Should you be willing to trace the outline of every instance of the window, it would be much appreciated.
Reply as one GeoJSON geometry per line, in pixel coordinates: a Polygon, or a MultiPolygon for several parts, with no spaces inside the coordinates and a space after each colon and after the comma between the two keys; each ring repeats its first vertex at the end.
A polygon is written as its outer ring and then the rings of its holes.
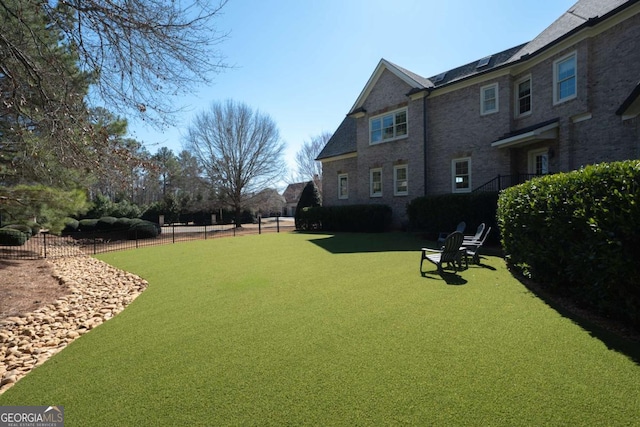
{"type": "Polygon", "coordinates": [[[484,115],[497,112],[499,108],[498,103],[498,83],[496,83],[491,85],[485,86],[481,88],[481,114],[484,115]]]}
{"type": "Polygon", "coordinates": [[[407,135],[407,108],[383,115],[375,117],[370,120],[370,144],[375,144],[391,140],[407,135]]]}
{"type": "Polygon", "coordinates": [[[394,196],[404,196],[408,195],[408,165],[399,165],[394,167],[394,196]]]}
{"type": "Polygon", "coordinates": [[[525,115],[531,113],[531,78],[532,77],[528,76],[516,82],[516,88],[515,92],[516,96],[516,116],[520,116],[525,115]]]}
{"type": "Polygon", "coordinates": [[[549,173],[548,164],[548,148],[536,150],[529,152],[529,173],[537,175],[544,175],[549,173]]]}
{"type": "Polygon", "coordinates": [[[454,159],[452,162],[452,178],[453,176],[452,190],[454,193],[469,192],[471,189],[471,158],[461,158],[459,159],[454,159]]]}
{"type": "Polygon", "coordinates": [[[554,96],[554,104],[560,103],[575,98],[577,94],[577,61],[576,54],[575,52],[554,62],[554,86],[553,90],[554,96]]]}
{"type": "Polygon", "coordinates": [[[370,197],[382,197],[382,168],[370,169],[370,197]]]}
{"type": "Polygon", "coordinates": [[[341,199],[348,199],[348,174],[339,174],[338,177],[338,198],[341,199]]]}

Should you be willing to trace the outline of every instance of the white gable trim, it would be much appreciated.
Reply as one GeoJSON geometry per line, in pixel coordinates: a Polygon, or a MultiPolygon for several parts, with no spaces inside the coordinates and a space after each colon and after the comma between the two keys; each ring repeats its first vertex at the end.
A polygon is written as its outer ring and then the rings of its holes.
{"type": "Polygon", "coordinates": [[[368,97],[384,71],[387,70],[403,81],[412,88],[424,88],[423,84],[417,81],[402,71],[396,66],[385,59],[381,59],[356,101],[350,110],[350,114],[362,106],[364,102],[368,97]]]}

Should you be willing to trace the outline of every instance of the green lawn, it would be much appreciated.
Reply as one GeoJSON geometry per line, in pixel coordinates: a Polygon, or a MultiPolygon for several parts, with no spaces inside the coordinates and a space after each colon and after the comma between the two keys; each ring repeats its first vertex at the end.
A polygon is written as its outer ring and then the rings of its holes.
{"type": "Polygon", "coordinates": [[[103,260],[148,279],[150,287],[122,313],[86,335],[34,371],[0,397],[0,405],[64,405],[66,426],[374,425],[452,425],[557,426],[637,425],[640,412],[640,370],[637,345],[618,351],[595,330],[586,329],[553,309],[509,275],[501,258],[485,256],[482,267],[474,266],[445,281],[434,272],[423,278],[418,271],[421,241],[407,234],[350,235],[268,234],[166,245],[100,255],[103,260]]]}

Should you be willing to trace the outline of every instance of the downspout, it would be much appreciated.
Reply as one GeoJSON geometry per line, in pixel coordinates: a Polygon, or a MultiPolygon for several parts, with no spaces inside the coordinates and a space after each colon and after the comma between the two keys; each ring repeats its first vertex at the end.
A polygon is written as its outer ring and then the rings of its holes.
{"type": "Polygon", "coordinates": [[[423,153],[424,171],[423,175],[424,179],[423,185],[424,191],[424,196],[427,196],[428,192],[427,188],[428,180],[428,162],[427,153],[428,141],[427,118],[428,118],[427,111],[427,100],[433,88],[425,88],[426,94],[423,98],[423,153]]]}

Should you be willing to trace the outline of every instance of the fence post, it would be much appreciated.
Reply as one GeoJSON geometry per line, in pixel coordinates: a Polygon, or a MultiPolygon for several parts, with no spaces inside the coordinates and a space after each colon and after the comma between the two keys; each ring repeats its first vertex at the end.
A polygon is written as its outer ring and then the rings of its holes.
{"type": "Polygon", "coordinates": [[[96,255],[97,253],[97,237],[98,236],[94,235],[93,244],[93,255],[96,255]]]}
{"type": "Polygon", "coordinates": [[[138,231],[136,228],[135,233],[135,240],[136,250],[139,246],[138,245],[138,231]]]}
{"type": "Polygon", "coordinates": [[[43,239],[44,253],[44,257],[46,260],[47,256],[47,241],[46,237],[47,233],[45,232],[41,234],[43,234],[43,239]]]}
{"type": "Polygon", "coordinates": [[[261,215],[259,215],[258,218],[259,234],[261,234],[261,215]]]}
{"type": "Polygon", "coordinates": [[[173,223],[172,226],[172,243],[175,243],[175,223],[173,223]]]}
{"type": "Polygon", "coordinates": [[[207,226],[205,223],[204,228],[204,240],[207,240],[207,226]]]}
{"type": "Polygon", "coordinates": [[[277,215],[276,218],[277,229],[277,233],[281,232],[280,231],[279,219],[279,215],[277,215]]]}

